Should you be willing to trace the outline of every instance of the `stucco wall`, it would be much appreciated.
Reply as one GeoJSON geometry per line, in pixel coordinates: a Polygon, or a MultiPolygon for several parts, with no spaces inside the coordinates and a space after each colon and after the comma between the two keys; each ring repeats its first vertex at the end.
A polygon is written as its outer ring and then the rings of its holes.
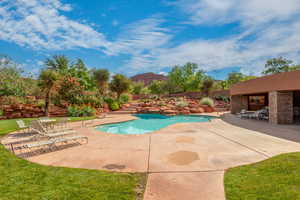
{"type": "Polygon", "coordinates": [[[235,96],[231,96],[231,113],[234,114],[238,113],[242,110],[244,110],[242,109],[248,110],[248,98],[247,96],[237,95],[233,95],[235,96]]]}
{"type": "Polygon", "coordinates": [[[300,70],[296,70],[298,71],[287,72],[274,75],[266,76],[255,79],[254,79],[237,84],[231,87],[230,91],[230,95],[250,94],[263,93],[273,91],[283,91],[296,90],[300,90],[300,70]]]}

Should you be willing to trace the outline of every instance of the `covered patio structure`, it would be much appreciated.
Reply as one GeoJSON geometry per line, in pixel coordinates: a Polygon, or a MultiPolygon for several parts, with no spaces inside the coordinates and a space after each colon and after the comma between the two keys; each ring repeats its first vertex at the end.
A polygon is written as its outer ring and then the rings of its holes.
{"type": "Polygon", "coordinates": [[[240,112],[242,109],[254,111],[259,110],[265,107],[269,107],[269,122],[276,124],[292,124],[299,121],[300,111],[300,70],[288,72],[272,75],[262,77],[239,83],[231,87],[230,91],[231,99],[231,113],[235,114],[240,112]]]}

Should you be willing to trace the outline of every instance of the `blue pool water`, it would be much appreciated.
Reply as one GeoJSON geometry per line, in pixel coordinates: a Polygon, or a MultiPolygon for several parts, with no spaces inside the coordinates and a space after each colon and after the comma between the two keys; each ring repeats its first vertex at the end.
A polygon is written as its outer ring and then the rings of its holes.
{"type": "Polygon", "coordinates": [[[139,114],[135,115],[138,119],[130,121],[118,123],[103,125],[96,127],[96,130],[102,131],[103,132],[119,134],[142,134],[151,132],[159,130],[167,126],[178,123],[197,122],[206,122],[210,121],[213,117],[208,116],[192,115],[167,116],[158,114],[139,114]]]}

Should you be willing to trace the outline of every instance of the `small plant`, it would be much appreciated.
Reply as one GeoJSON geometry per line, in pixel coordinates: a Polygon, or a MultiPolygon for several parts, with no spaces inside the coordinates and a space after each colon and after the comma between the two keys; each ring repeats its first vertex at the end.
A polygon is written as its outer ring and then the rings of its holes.
{"type": "Polygon", "coordinates": [[[84,108],[83,106],[81,113],[82,111],[82,116],[94,116],[96,112],[97,111],[93,108],[89,106],[85,106],[84,108]]]}
{"type": "Polygon", "coordinates": [[[82,100],[83,104],[88,104],[96,108],[99,108],[103,106],[103,99],[104,98],[98,97],[95,95],[84,95],[86,96],[82,96],[82,100]]]}
{"type": "Polygon", "coordinates": [[[200,100],[200,104],[205,105],[209,105],[207,106],[213,107],[214,105],[214,103],[212,99],[208,97],[205,97],[200,100]]]}
{"type": "Polygon", "coordinates": [[[166,103],[162,101],[160,101],[159,103],[158,101],[158,106],[166,106],[166,103]]]}
{"type": "Polygon", "coordinates": [[[26,101],[24,97],[12,96],[4,96],[2,97],[1,98],[1,104],[4,105],[9,105],[18,104],[22,104],[26,103],[26,101]]]}
{"type": "Polygon", "coordinates": [[[177,107],[181,107],[182,108],[188,106],[188,103],[186,101],[182,100],[180,101],[175,102],[175,104],[177,107]]]}
{"type": "Polygon", "coordinates": [[[109,106],[110,110],[115,111],[120,109],[120,107],[118,103],[118,102],[115,101],[109,104],[109,106]]]}
{"type": "Polygon", "coordinates": [[[121,104],[125,104],[129,102],[130,98],[131,97],[127,94],[122,94],[119,99],[119,103],[121,104]]]}
{"type": "Polygon", "coordinates": [[[68,116],[72,117],[76,117],[91,116],[95,115],[96,111],[95,109],[89,106],[80,107],[76,106],[70,106],[67,108],[68,116]]]}
{"type": "MultiPolygon", "coordinates": [[[[38,100],[37,105],[38,107],[43,108],[45,107],[45,103],[44,100],[38,100]]],[[[55,104],[54,103],[54,105],[55,105],[55,104]]]]}
{"type": "Polygon", "coordinates": [[[82,114],[81,113],[78,107],[76,106],[69,106],[67,109],[68,116],[73,117],[78,117],[82,114]]]}
{"type": "Polygon", "coordinates": [[[4,111],[0,109],[0,116],[4,116],[4,111]]]}
{"type": "Polygon", "coordinates": [[[220,96],[216,96],[215,98],[216,100],[223,101],[227,103],[230,102],[230,98],[226,96],[218,95],[220,96]]]}
{"type": "Polygon", "coordinates": [[[115,101],[113,98],[109,97],[105,97],[104,100],[104,102],[108,104],[109,105],[115,101]]]}

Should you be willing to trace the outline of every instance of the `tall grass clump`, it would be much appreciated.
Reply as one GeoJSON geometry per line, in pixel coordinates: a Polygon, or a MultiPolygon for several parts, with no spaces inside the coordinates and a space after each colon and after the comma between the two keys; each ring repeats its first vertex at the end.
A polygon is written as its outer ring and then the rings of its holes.
{"type": "Polygon", "coordinates": [[[213,99],[212,99],[208,97],[205,97],[200,100],[200,104],[205,105],[209,105],[207,106],[213,107],[214,106],[214,102],[213,99]]]}

